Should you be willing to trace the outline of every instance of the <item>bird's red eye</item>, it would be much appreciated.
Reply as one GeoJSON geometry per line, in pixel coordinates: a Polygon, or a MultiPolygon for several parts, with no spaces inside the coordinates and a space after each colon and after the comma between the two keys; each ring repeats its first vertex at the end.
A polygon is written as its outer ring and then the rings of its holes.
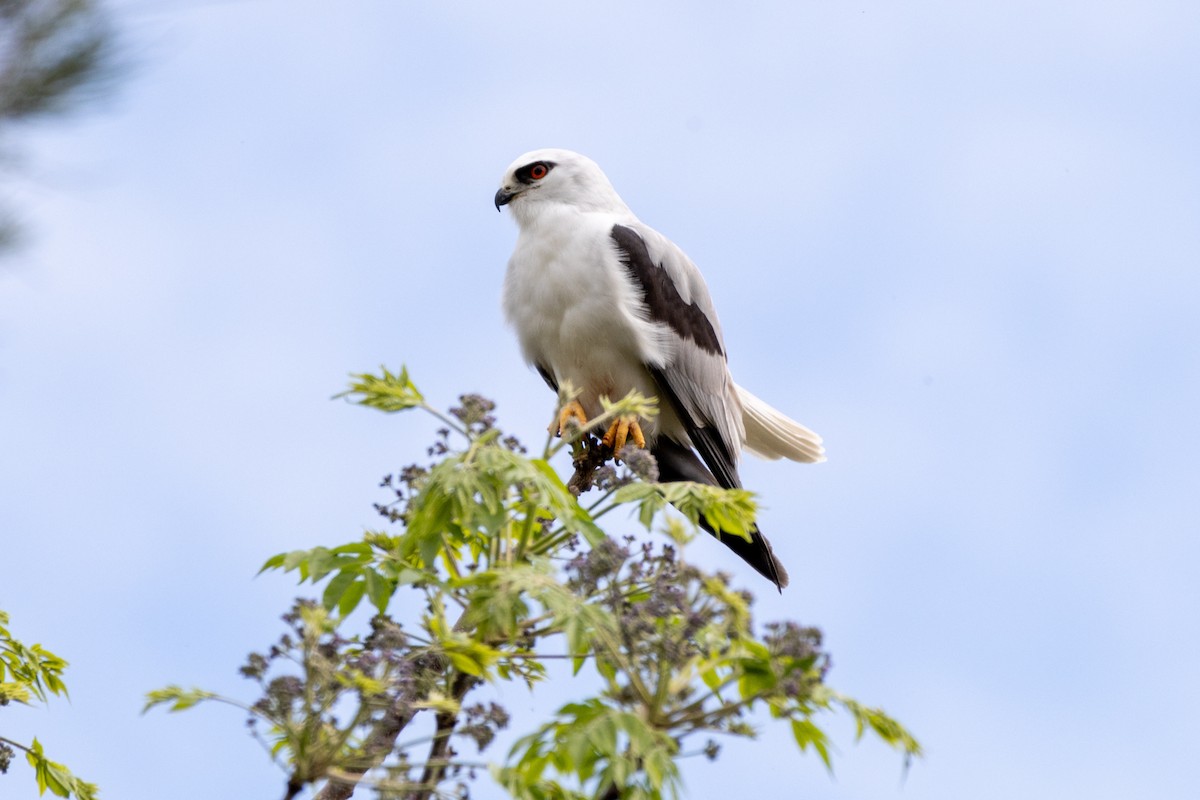
{"type": "Polygon", "coordinates": [[[533,165],[530,171],[530,175],[533,179],[538,180],[543,178],[547,175],[549,170],[546,165],[540,163],[533,165]]]}

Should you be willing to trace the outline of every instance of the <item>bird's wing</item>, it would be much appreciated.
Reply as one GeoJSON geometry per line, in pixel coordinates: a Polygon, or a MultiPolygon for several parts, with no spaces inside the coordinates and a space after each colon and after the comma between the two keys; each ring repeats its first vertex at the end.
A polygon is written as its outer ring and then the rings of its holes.
{"type": "Polygon", "coordinates": [[[698,269],[675,244],[644,224],[634,222],[614,225],[610,233],[620,264],[642,298],[638,315],[659,328],[662,351],[647,359],[646,365],[665,399],[673,406],[692,443],[721,485],[727,488],[741,486],[736,467],[745,435],[738,396],[727,366],[723,337],[709,293],[698,269]]]}

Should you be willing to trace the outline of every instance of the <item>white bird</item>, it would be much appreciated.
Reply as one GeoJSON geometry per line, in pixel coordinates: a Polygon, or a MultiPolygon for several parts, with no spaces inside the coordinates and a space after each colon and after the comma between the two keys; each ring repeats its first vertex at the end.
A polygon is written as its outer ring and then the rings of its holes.
{"type": "MultiPolygon", "coordinates": [[[[519,236],[507,268],[502,302],[508,321],[515,327],[524,356],[554,390],[568,381],[580,391],[575,404],[563,410],[559,428],[572,415],[586,421],[602,413],[600,398],[620,399],[633,389],[659,400],[660,414],[644,424],[614,424],[604,440],[619,451],[627,436],[648,447],[658,462],[660,481],[688,480],[730,488],[741,486],[737,466],[742,448],[765,458],[812,462],[825,460],[820,437],[734,383],[727,365],[725,344],[708,289],[697,267],[674,243],[636,218],[595,162],[575,152],[543,148],[522,155],[506,170],[494,200],[497,209],[507,204],[519,226],[519,236]]],[[[781,590],[789,579],[764,536],[755,529],[751,541],[709,530],[781,590]]]]}

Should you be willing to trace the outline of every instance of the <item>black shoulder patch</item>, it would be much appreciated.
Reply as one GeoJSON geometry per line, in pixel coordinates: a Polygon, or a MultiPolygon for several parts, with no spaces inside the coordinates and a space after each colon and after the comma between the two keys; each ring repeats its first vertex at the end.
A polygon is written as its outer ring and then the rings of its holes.
{"type": "Polygon", "coordinates": [[[644,239],[632,229],[621,225],[614,225],[611,236],[617,246],[620,259],[628,273],[642,290],[650,316],[653,321],[665,323],[680,336],[690,340],[709,353],[724,356],[720,341],[712,324],[702,310],[694,303],[685,303],[665,270],[651,260],[644,239]]]}

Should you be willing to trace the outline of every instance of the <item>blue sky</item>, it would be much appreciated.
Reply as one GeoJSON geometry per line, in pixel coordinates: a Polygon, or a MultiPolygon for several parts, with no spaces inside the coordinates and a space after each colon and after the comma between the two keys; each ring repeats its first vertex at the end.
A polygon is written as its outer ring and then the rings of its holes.
{"type": "MultiPolygon", "coordinates": [[[[836,778],[796,752],[785,730],[728,746],[719,762],[687,764],[689,797],[760,795],[820,798],[1180,797],[1193,788],[1198,637],[1200,330],[1200,6],[1182,2],[757,4],[433,4],[138,1],[115,5],[131,74],[116,98],[87,119],[26,131],[23,164],[6,181],[32,242],[0,267],[0,598],[16,632],[68,657],[72,702],[4,711],[4,733],[44,744],[112,798],[274,797],[283,781],[226,709],[138,717],[143,692],[173,681],[250,697],[235,667],[273,639],[294,587],[286,577],[252,575],[277,550],[350,540],[372,523],[378,477],[421,456],[431,425],[418,418],[389,418],[329,400],[351,372],[405,363],[434,403],[476,390],[496,398],[504,427],[537,442],[553,399],[522,361],[499,312],[499,289],[516,226],[490,202],[504,168],[522,151],[567,146],[596,159],[637,214],[680,244],[704,271],[720,313],[736,379],[825,436],[830,460],[816,467],[747,460],[742,477],[762,497],[762,523],[793,578],[781,597],[706,540],[691,548],[694,560],[729,567],[760,596],[760,619],[788,617],[823,627],[834,661],[831,684],[904,720],[929,749],[902,782],[899,758],[837,722],[836,778]]],[[[530,697],[510,687],[502,697],[526,722],[573,695],[569,683],[530,697]]],[[[21,764],[3,782],[5,798],[36,796],[21,764]]]]}

